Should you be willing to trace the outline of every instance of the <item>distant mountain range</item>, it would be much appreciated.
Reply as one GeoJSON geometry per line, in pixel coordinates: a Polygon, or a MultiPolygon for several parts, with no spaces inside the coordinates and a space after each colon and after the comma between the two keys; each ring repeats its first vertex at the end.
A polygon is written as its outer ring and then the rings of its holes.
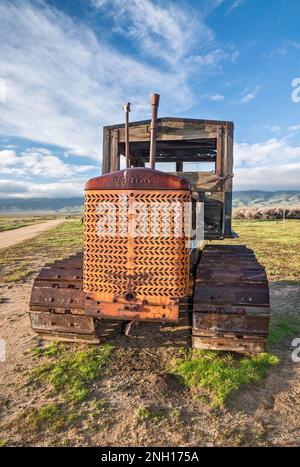
{"type": "Polygon", "coordinates": [[[300,191],[296,190],[280,191],[269,192],[256,190],[252,190],[250,191],[237,191],[233,192],[233,207],[237,208],[246,207],[293,207],[300,206],[300,191]]]}
{"type": "MultiPolygon", "coordinates": [[[[20,199],[14,198],[0,199],[0,213],[11,212],[60,212],[64,213],[75,212],[83,212],[83,197],[76,197],[74,198],[56,198],[52,199],[44,198],[20,199]]],[[[233,207],[237,208],[248,207],[273,207],[278,206],[285,207],[300,206],[300,190],[280,191],[269,192],[256,190],[250,191],[237,191],[233,193],[233,207]]]]}
{"type": "Polygon", "coordinates": [[[63,212],[83,212],[83,197],[76,197],[74,198],[56,198],[52,199],[48,198],[34,198],[28,199],[14,198],[0,199],[0,212],[25,212],[35,211],[42,212],[46,211],[63,212]]]}

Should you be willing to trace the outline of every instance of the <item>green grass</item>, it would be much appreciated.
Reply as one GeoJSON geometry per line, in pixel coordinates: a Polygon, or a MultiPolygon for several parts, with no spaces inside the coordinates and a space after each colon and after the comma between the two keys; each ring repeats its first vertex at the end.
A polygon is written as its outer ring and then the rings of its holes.
{"type": "MultiPolygon", "coordinates": [[[[93,382],[101,378],[103,374],[105,366],[109,359],[112,350],[111,346],[107,344],[102,346],[94,347],[87,350],[79,350],[73,349],[69,351],[64,351],[64,346],[60,344],[61,351],[59,357],[55,354],[54,360],[44,364],[34,369],[31,376],[33,381],[40,381],[49,383],[55,392],[61,394],[69,401],[78,402],[87,398],[90,394],[93,382]]],[[[52,351],[48,352],[48,357],[52,355],[52,351]]],[[[47,355],[47,347],[44,354],[47,355]]]]}
{"type": "Polygon", "coordinates": [[[65,223],[55,228],[48,230],[35,238],[13,246],[8,248],[1,249],[0,262],[0,281],[5,283],[12,282],[22,279],[30,273],[38,271],[42,264],[63,258],[82,250],[83,227],[80,220],[81,219],[67,220],[65,223]]]}
{"type": "Polygon", "coordinates": [[[31,352],[40,357],[53,357],[57,356],[61,353],[63,352],[63,345],[61,344],[57,341],[54,341],[44,347],[37,347],[32,349],[31,352]]]}
{"type": "Polygon", "coordinates": [[[142,421],[149,420],[155,423],[160,421],[161,420],[166,417],[166,412],[164,409],[160,408],[152,408],[143,405],[138,408],[137,413],[137,418],[142,421]]]}
{"type": "Polygon", "coordinates": [[[57,431],[63,427],[66,421],[62,408],[57,403],[52,403],[43,406],[37,409],[33,408],[30,409],[22,415],[26,422],[32,429],[36,430],[40,430],[45,428],[49,428],[53,431],[57,431]]]}
{"type": "Polygon", "coordinates": [[[29,408],[20,414],[19,421],[23,429],[25,428],[30,430],[39,431],[47,429],[52,432],[56,432],[70,427],[76,422],[79,416],[78,410],[74,414],[74,407],[64,404],[50,403],[37,408],[29,408]]]}
{"type": "Polygon", "coordinates": [[[7,445],[7,441],[3,439],[0,438],[0,447],[5,447],[7,445]]]}
{"type": "Polygon", "coordinates": [[[288,315],[276,314],[271,316],[270,320],[269,335],[268,340],[269,344],[276,344],[289,336],[293,336],[297,334],[300,328],[300,316],[296,315],[288,315]]]}
{"type": "Polygon", "coordinates": [[[35,391],[39,390],[39,383],[47,384],[48,396],[52,398],[52,402],[37,408],[29,408],[22,413],[19,418],[20,428],[32,431],[48,430],[52,432],[61,431],[77,424],[83,417],[92,423],[99,417],[105,414],[108,409],[108,404],[105,400],[89,398],[94,383],[103,376],[106,365],[109,360],[112,349],[111,345],[106,345],[80,350],[76,347],[68,346],[58,342],[53,342],[44,347],[31,350],[43,363],[32,370],[29,380],[35,391]]]}
{"type": "Polygon", "coordinates": [[[225,354],[214,351],[195,350],[186,352],[184,356],[174,362],[171,372],[181,378],[185,386],[192,388],[204,388],[209,391],[211,399],[211,405],[217,407],[223,406],[233,392],[238,390],[243,386],[250,383],[258,383],[267,375],[269,368],[278,363],[278,358],[274,355],[266,353],[261,354],[252,358],[245,357],[241,358],[228,353],[225,354]]]}
{"type": "MultiPolygon", "coordinates": [[[[300,220],[286,220],[284,230],[281,221],[273,220],[262,221],[258,220],[234,220],[232,229],[240,235],[238,239],[212,242],[214,243],[235,244],[244,244],[253,249],[258,259],[266,268],[270,280],[299,281],[300,249],[300,220]]],[[[0,281],[5,282],[12,282],[22,279],[32,272],[38,271],[42,263],[54,261],[75,253],[82,248],[83,227],[79,219],[72,219],[62,225],[48,231],[29,241],[1,250],[0,265],[0,281]]]]}
{"type": "MultiPolygon", "coordinates": [[[[300,220],[286,220],[284,229],[280,220],[268,220],[264,221],[260,220],[233,220],[233,230],[239,235],[239,239],[226,240],[221,243],[227,244],[244,244],[253,249],[258,259],[266,268],[267,273],[270,280],[299,281],[300,253],[300,220]]],[[[220,243],[220,241],[216,241],[212,243],[220,243]]]]}

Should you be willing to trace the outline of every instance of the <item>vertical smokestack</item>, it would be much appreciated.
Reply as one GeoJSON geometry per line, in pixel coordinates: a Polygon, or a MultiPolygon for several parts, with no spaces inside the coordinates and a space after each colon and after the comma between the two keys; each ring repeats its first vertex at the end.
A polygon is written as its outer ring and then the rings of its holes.
{"type": "Polygon", "coordinates": [[[126,164],[126,168],[130,167],[129,145],[129,118],[130,106],[130,102],[129,102],[123,106],[123,108],[125,112],[125,150],[126,164]]]}
{"type": "Polygon", "coordinates": [[[152,97],[152,114],[150,130],[150,152],[149,156],[150,164],[150,168],[153,169],[155,168],[156,150],[157,127],[157,115],[160,95],[158,94],[153,94],[152,97]]]}

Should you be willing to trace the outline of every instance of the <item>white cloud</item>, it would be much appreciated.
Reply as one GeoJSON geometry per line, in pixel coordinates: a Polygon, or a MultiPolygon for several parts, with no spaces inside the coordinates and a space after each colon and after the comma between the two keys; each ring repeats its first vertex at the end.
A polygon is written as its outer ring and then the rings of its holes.
{"type": "Polygon", "coordinates": [[[0,170],[6,167],[8,167],[17,163],[18,160],[16,154],[14,150],[7,149],[5,150],[1,150],[0,153],[0,170]]]}
{"type": "Polygon", "coordinates": [[[273,50],[266,54],[264,55],[268,57],[279,56],[283,57],[285,56],[291,52],[293,53],[294,52],[298,53],[300,49],[300,42],[289,40],[291,39],[285,39],[279,47],[273,50]]]}
{"type": "Polygon", "coordinates": [[[165,1],[160,3],[149,0],[132,0],[128,1],[120,0],[93,0],[92,2],[96,8],[111,16],[114,21],[115,30],[127,38],[133,38],[133,45],[150,55],[156,57],[161,58],[172,64],[176,63],[189,51],[190,51],[196,40],[203,40],[207,41],[213,38],[212,31],[205,25],[198,13],[191,14],[186,5],[182,8],[172,2],[165,1]]]}
{"type": "Polygon", "coordinates": [[[273,138],[265,142],[252,144],[246,143],[236,143],[234,149],[235,165],[234,188],[239,190],[256,189],[266,190],[295,189],[300,189],[300,146],[291,146],[283,139],[273,138]]]}
{"type": "Polygon", "coordinates": [[[0,197],[8,197],[13,196],[20,197],[18,196],[24,197],[24,195],[29,189],[31,185],[32,184],[16,181],[13,182],[13,183],[9,180],[0,180],[0,197]]]}
{"type": "Polygon", "coordinates": [[[251,144],[249,143],[235,143],[235,158],[239,166],[246,162],[250,167],[252,166],[273,164],[277,163],[298,162],[300,155],[300,147],[290,145],[283,139],[272,138],[264,142],[251,144]]]}
{"type": "Polygon", "coordinates": [[[261,88],[261,86],[257,86],[250,92],[245,91],[243,96],[241,97],[240,102],[244,104],[251,102],[257,95],[261,88]]]}
{"type": "MultiPolygon", "coordinates": [[[[93,30],[43,2],[14,1],[3,0],[0,4],[1,27],[0,32],[0,48],[1,78],[5,80],[7,93],[6,103],[1,105],[0,121],[1,133],[28,139],[39,143],[56,145],[75,155],[85,155],[99,159],[103,125],[123,121],[122,103],[133,98],[134,119],[144,118],[149,113],[149,94],[154,91],[162,94],[161,110],[166,109],[169,114],[185,111],[194,101],[188,82],[191,72],[210,73],[218,61],[231,59],[232,54],[217,48],[211,40],[214,34],[206,27],[203,17],[198,18],[195,25],[194,11],[169,3],[158,3],[148,0],[135,0],[128,2],[113,0],[115,13],[119,19],[118,23],[132,44],[136,43],[151,55],[158,55],[165,60],[165,66],[149,64],[144,55],[136,58],[114,49],[96,36],[93,30]],[[197,42],[197,58],[192,59],[193,37],[197,42]]],[[[98,2],[98,6],[111,10],[111,2],[98,2]]],[[[211,9],[218,5],[219,0],[206,2],[211,9]]]]}
{"type": "Polygon", "coordinates": [[[209,97],[210,100],[215,101],[220,101],[224,100],[224,96],[218,93],[211,95],[209,97]]]}
{"type": "Polygon", "coordinates": [[[265,167],[263,171],[259,168],[239,168],[235,170],[234,183],[234,190],[264,190],[268,191],[285,190],[300,190],[299,177],[300,179],[300,163],[295,163],[293,164],[287,164],[280,166],[280,165],[269,167],[265,167]]]}
{"type": "Polygon", "coordinates": [[[189,62],[195,65],[203,67],[208,66],[214,66],[219,63],[223,61],[231,58],[231,55],[230,55],[225,51],[219,48],[217,48],[205,54],[199,55],[195,55],[191,57],[190,56],[189,62]]]}
{"type": "Polygon", "coordinates": [[[99,41],[91,29],[76,23],[64,14],[46,6],[42,8],[27,2],[11,2],[5,1],[0,4],[1,27],[0,32],[0,43],[1,78],[5,79],[7,91],[7,99],[5,104],[1,105],[0,122],[2,133],[26,138],[34,141],[53,144],[66,148],[74,154],[88,155],[98,159],[101,136],[101,125],[123,120],[123,113],[121,107],[124,101],[134,96],[134,106],[135,116],[139,118],[150,93],[159,90],[170,104],[170,108],[189,105],[190,93],[183,70],[168,72],[143,63],[141,61],[122,54],[99,41]]]}
{"type": "Polygon", "coordinates": [[[263,125],[262,129],[264,130],[265,129],[272,133],[280,133],[281,131],[281,126],[279,125],[273,124],[275,125],[269,124],[265,124],[267,125],[263,125]]]}
{"type": "MultiPolygon", "coordinates": [[[[83,174],[88,170],[92,169],[97,174],[97,169],[89,166],[79,166],[65,163],[50,153],[47,149],[39,148],[33,148],[18,155],[13,150],[5,150],[0,152],[1,173],[15,175],[17,170],[23,177],[23,181],[0,180],[0,197],[47,197],[51,198],[81,196],[87,176],[83,174]],[[40,183],[25,178],[34,169],[40,183]],[[49,177],[50,173],[58,179],[54,182],[47,182],[41,183],[42,177],[49,177]]],[[[273,138],[261,143],[236,143],[234,149],[235,166],[234,171],[234,190],[240,190],[256,189],[267,190],[300,189],[300,146],[293,146],[284,139],[273,138]]]]}
{"type": "Polygon", "coordinates": [[[278,125],[271,125],[269,128],[270,132],[275,133],[277,133],[281,131],[281,127],[278,125]]]}
{"type": "Polygon", "coordinates": [[[41,184],[29,182],[13,182],[6,180],[0,180],[0,198],[55,198],[82,197],[85,181],[81,180],[75,182],[71,181],[50,183],[41,183],[41,184]]]}
{"type": "Polygon", "coordinates": [[[231,3],[226,11],[226,15],[229,14],[235,10],[243,4],[245,0],[233,0],[233,2],[231,3]]]}
{"type": "Polygon", "coordinates": [[[296,131],[300,130],[300,124],[296,124],[298,125],[293,125],[288,127],[288,130],[291,131],[296,131]]]}
{"type": "MultiPolygon", "coordinates": [[[[1,105],[0,119],[1,133],[64,148],[66,154],[86,155],[98,160],[100,148],[103,124],[115,123],[123,120],[122,104],[133,97],[134,119],[144,118],[149,113],[149,94],[154,91],[162,93],[161,110],[173,115],[185,111],[195,102],[188,84],[191,73],[195,71],[204,76],[219,70],[221,62],[237,60],[238,51],[231,49],[225,50],[216,44],[213,33],[205,24],[205,15],[220,4],[221,0],[207,0],[205,9],[201,16],[195,18],[193,10],[170,2],[143,0],[133,0],[126,2],[119,0],[96,0],[100,14],[115,4],[116,20],[113,27],[139,48],[140,57],[136,58],[112,48],[87,27],[42,2],[15,1],[1,0],[0,5],[0,15],[1,19],[0,42],[1,79],[5,80],[6,102],[1,105]],[[153,57],[163,61],[163,66],[154,65],[153,57]]],[[[0,193],[8,193],[20,196],[75,196],[82,193],[84,173],[94,168],[89,165],[77,165],[68,163],[46,149],[32,147],[18,154],[13,147],[7,147],[0,154],[0,171],[7,176],[22,177],[19,181],[0,180],[0,193]],[[36,183],[36,179],[44,177],[58,178],[54,183],[36,183]]],[[[272,139],[259,144],[236,144],[236,187],[282,188],[293,185],[300,179],[299,164],[300,148],[291,146],[283,139],[272,139]]],[[[247,104],[256,97],[261,88],[257,86],[253,88],[247,87],[239,97],[241,103],[247,104]]],[[[205,97],[217,102],[224,98],[223,94],[216,93],[205,97]]],[[[297,131],[300,125],[294,125],[288,130],[297,131]]],[[[237,1],[230,5],[237,7],[237,1]]]]}
{"type": "Polygon", "coordinates": [[[236,62],[240,55],[240,51],[238,50],[234,50],[231,55],[231,60],[234,64],[236,62]]]}
{"type": "Polygon", "coordinates": [[[196,19],[193,10],[170,2],[156,2],[148,0],[134,0],[127,2],[117,0],[97,2],[99,7],[106,5],[106,10],[113,10],[120,28],[132,45],[136,44],[150,55],[158,56],[165,61],[164,66],[150,64],[144,54],[136,58],[115,49],[97,37],[92,29],[41,1],[35,3],[24,0],[1,0],[0,5],[1,28],[0,33],[0,48],[1,78],[6,81],[7,101],[1,105],[0,122],[2,134],[25,138],[43,144],[52,144],[63,148],[73,154],[90,156],[98,160],[102,134],[101,125],[123,121],[122,103],[133,98],[134,119],[144,118],[149,112],[149,94],[154,91],[162,94],[161,110],[166,109],[169,114],[183,112],[195,102],[188,81],[191,73],[196,71],[208,75],[220,61],[232,59],[232,53],[216,47],[211,29],[205,26],[204,14],[219,5],[219,1],[209,0],[202,16],[196,19]],[[197,44],[197,57],[193,56],[194,39],[197,44]]]}
{"type": "Polygon", "coordinates": [[[67,164],[58,157],[52,154],[48,149],[42,148],[30,148],[18,155],[12,150],[4,150],[0,151],[0,171],[1,175],[28,176],[44,177],[49,178],[71,178],[89,171],[95,171],[96,174],[98,169],[94,166],[88,165],[67,164]]]}

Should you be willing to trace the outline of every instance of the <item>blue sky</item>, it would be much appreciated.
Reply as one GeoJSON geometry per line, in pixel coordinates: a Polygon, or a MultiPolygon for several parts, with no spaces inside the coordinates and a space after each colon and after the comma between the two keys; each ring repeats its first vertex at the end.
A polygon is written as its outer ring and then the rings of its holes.
{"type": "Polygon", "coordinates": [[[81,196],[85,180],[100,173],[103,125],[123,121],[122,105],[129,99],[132,103],[131,119],[137,120],[149,117],[149,96],[153,91],[161,94],[160,116],[175,116],[232,120],[235,124],[235,190],[264,189],[271,190],[300,189],[300,2],[296,0],[196,0],[169,1],[155,0],[21,0],[1,0],[0,5],[0,197],[48,197],[81,196]]]}

